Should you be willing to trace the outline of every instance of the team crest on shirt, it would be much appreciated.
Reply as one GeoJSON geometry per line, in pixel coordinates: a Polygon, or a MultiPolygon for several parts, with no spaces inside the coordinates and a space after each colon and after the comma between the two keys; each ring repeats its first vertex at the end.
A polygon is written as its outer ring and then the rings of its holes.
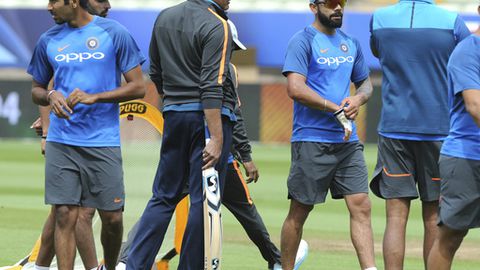
{"type": "Polygon", "coordinates": [[[341,44],[340,47],[341,50],[346,53],[346,51],[347,53],[349,49],[347,45],[345,44],[341,44]]]}
{"type": "Polygon", "coordinates": [[[91,50],[94,50],[98,48],[99,46],[99,40],[95,37],[91,37],[87,39],[86,44],[87,48],[91,50]]]}

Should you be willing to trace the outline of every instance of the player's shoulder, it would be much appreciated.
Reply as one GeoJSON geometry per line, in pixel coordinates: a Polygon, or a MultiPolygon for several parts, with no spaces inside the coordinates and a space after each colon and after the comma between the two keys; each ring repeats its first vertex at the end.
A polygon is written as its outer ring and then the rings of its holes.
{"type": "Polygon", "coordinates": [[[480,36],[474,35],[476,34],[472,34],[462,40],[455,48],[452,54],[452,59],[454,56],[460,55],[458,54],[462,55],[466,52],[478,54],[480,54],[480,36]]]}
{"type": "Polygon", "coordinates": [[[339,29],[337,31],[337,35],[342,39],[353,44],[357,47],[359,46],[359,43],[358,39],[353,36],[350,35],[339,29]]]}
{"type": "Polygon", "coordinates": [[[315,29],[314,30],[312,26],[308,26],[301,30],[300,30],[293,35],[290,39],[290,44],[296,44],[300,43],[303,44],[307,44],[312,42],[316,34],[318,34],[315,29]]]}
{"type": "Polygon", "coordinates": [[[387,15],[387,16],[393,13],[398,13],[399,7],[400,7],[398,3],[397,4],[389,5],[390,6],[381,7],[377,9],[373,12],[373,16],[375,17],[379,17],[387,15]]]}
{"type": "Polygon", "coordinates": [[[119,33],[128,33],[128,30],[121,24],[117,21],[112,19],[95,16],[94,19],[94,24],[99,27],[108,32],[112,34],[119,33]]]}
{"type": "Polygon", "coordinates": [[[65,28],[65,24],[60,24],[62,25],[56,25],[52,27],[45,32],[40,36],[39,41],[45,42],[46,43],[51,39],[54,37],[59,33],[65,28]]]}

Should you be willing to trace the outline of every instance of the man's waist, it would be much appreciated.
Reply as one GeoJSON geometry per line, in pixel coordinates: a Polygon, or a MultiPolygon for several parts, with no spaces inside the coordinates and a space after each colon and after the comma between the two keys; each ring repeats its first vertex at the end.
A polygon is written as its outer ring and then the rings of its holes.
{"type": "MultiPolygon", "coordinates": [[[[188,110],[203,110],[202,106],[201,105],[201,98],[199,97],[177,96],[171,97],[173,96],[166,96],[163,100],[163,110],[164,112],[167,107],[174,106],[183,106],[193,108],[188,110]]],[[[235,106],[235,102],[233,101],[223,99],[222,106],[232,111],[233,113],[235,106]]]]}

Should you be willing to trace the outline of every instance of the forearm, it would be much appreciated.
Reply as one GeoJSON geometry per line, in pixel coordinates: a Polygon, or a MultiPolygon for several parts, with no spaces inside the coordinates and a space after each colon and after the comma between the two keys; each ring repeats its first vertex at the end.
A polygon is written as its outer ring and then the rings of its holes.
{"type": "Polygon", "coordinates": [[[328,112],[334,112],[340,109],[339,105],[336,104],[320,96],[306,85],[305,83],[292,83],[287,87],[289,87],[288,91],[289,97],[298,102],[313,109],[328,112]]]}
{"type": "Polygon", "coordinates": [[[464,98],[465,107],[467,111],[471,116],[475,122],[478,127],[480,127],[480,89],[467,89],[462,92],[463,100],[464,98]]]}
{"type": "Polygon", "coordinates": [[[47,136],[49,127],[49,122],[50,124],[49,118],[51,107],[49,106],[39,106],[39,111],[42,124],[42,136],[47,136]]]}
{"type": "Polygon", "coordinates": [[[223,142],[223,132],[222,127],[221,110],[219,109],[203,109],[204,113],[211,139],[214,140],[223,142]]]}
{"type": "Polygon", "coordinates": [[[477,126],[480,127],[480,102],[473,101],[466,104],[466,108],[468,112],[472,117],[477,126]]]}
{"type": "Polygon", "coordinates": [[[123,102],[144,97],[145,93],[145,90],[143,82],[132,81],[127,83],[119,88],[109,91],[94,94],[98,103],[116,103],[123,102]]]}
{"type": "Polygon", "coordinates": [[[32,99],[35,104],[43,106],[47,106],[50,105],[48,99],[48,92],[44,87],[38,86],[34,86],[32,89],[32,99]]]}
{"type": "Polygon", "coordinates": [[[251,155],[251,147],[247,136],[247,132],[245,127],[241,111],[238,107],[235,111],[235,114],[237,118],[233,129],[232,144],[233,151],[235,151],[239,155],[242,162],[247,162],[252,160],[251,155]]]}
{"type": "Polygon", "coordinates": [[[361,82],[355,84],[356,88],[356,93],[355,95],[359,97],[360,103],[360,105],[362,105],[366,103],[372,95],[373,91],[373,86],[372,86],[370,78],[368,76],[368,78],[361,82]]]}

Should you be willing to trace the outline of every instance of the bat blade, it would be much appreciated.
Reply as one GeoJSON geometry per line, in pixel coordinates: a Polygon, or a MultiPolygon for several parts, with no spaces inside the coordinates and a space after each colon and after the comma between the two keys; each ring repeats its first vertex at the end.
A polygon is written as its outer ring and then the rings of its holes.
{"type": "Polygon", "coordinates": [[[203,185],[203,197],[204,219],[204,242],[205,240],[204,249],[204,270],[219,270],[221,266],[222,235],[221,204],[220,187],[218,173],[213,167],[202,171],[203,185]]]}

